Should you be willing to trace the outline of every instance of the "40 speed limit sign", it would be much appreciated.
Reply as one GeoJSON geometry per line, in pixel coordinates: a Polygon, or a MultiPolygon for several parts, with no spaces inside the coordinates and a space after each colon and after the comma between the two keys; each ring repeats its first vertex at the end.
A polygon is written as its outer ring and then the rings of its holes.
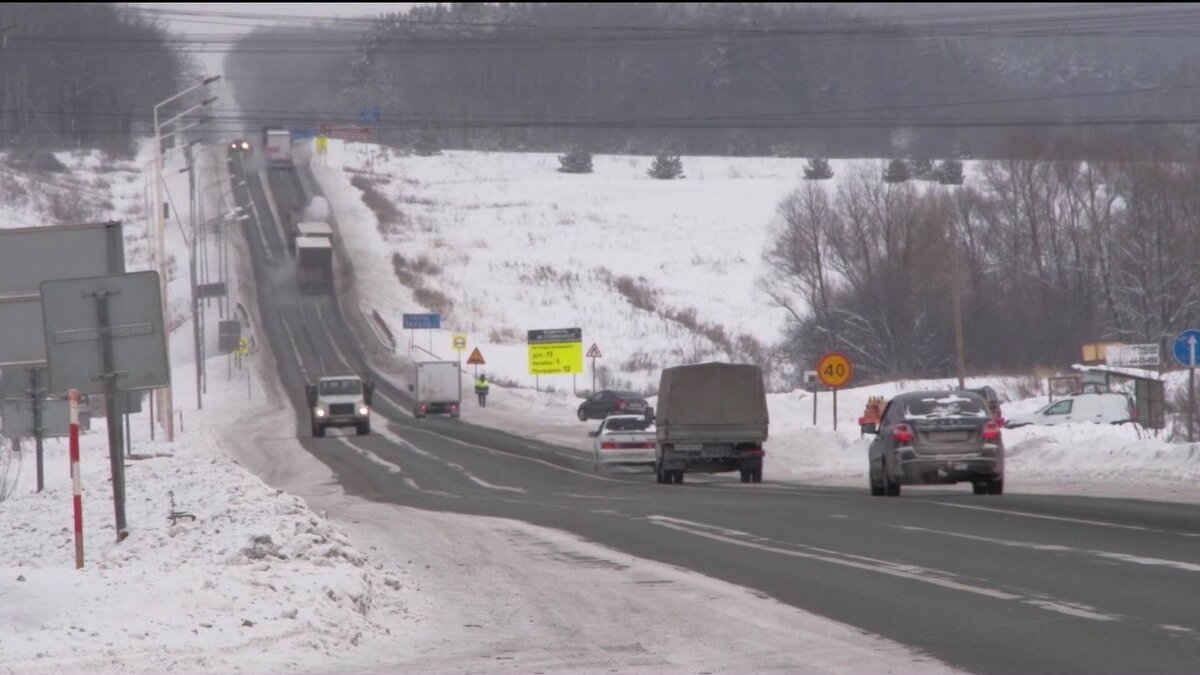
{"type": "Polygon", "coordinates": [[[853,370],[850,360],[843,354],[839,352],[830,352],[821,357],[816,368],[818,379],[826,386],[835,389],[842,387],[850,380],[853,370]]]}

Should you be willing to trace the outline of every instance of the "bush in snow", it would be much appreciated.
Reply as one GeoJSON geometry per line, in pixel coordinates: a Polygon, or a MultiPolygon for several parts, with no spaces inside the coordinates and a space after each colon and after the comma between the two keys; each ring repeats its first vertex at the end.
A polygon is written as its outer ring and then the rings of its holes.
{"type": "Polygon", "coordinates": [[[936,180],[937,178],[933,164],[931,160],[927,158],[916,158],[907,163],[911,177],[920,180],[936,180]]]}
{"type": "Polygon", "coordinates": [[[647,173],[651,177],[657,179],[669,180],[679,178],[684,178],[681,158],[676,154],[670,151],[661,151],[656,156],[650,168],[647,173]]]}
{"type": "Polygon", "coordinates": [[[889,163],[883,175],[883,181],[886,183],[904,183],[911,179],[912,175],[907,165],[903,160],[897,159],[893,159],[889,163]]]}
{"type": "Polygon", "coordinates": [[[804,171],[804,178],[807,180],[822,180],[831,179],[834,174],[827,159],[821,158],[810,158],[804,171]]]}
{"type": "Polygon", "coordinates": [[[559,171],[565,173],[581,174],[593,172],[592,155],[591,153],[579,146],[574,146],[565,154],[559,156],[560,166],[559,171]]]}

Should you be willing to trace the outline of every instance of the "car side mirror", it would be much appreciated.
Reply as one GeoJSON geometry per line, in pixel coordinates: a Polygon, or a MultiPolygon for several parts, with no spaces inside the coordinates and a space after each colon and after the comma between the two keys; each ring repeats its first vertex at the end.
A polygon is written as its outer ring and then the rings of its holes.
{"type": "Polygon", "coordinates": [[[860,425],[860,430],[862,434],[878,435],[878,424],[873,422],[869,423],[865,423],[860,425]]]}
{"type": "Polygon", "coordinates": [[[317,386],[306,383],[305,388],[306,399],[309,406],[314,407],[317,403],[317,386]]]}
{"type": "Polygon", "coordinates": [[[588,437],[597,437],[599,432],[594,430],[592,431],[587,432],[588,437]]]}

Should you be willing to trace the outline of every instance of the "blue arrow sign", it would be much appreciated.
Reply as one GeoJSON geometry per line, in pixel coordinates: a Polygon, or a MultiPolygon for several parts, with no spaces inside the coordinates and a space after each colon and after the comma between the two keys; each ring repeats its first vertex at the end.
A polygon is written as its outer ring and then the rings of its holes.
{"type": "Polygon", "coordinates": [[[1191,368],[1200,366],[1200,330],[1190,329],[1180,333],[1174,342],[1172,351],[1175,358],[1181,365],[1191,368]]]}
{"type": "Polygon", "coordinates": [[[361,122],[372,124],[380,124],[382,115],[382,111],[380,106],[363,106],[359,112],[359,118],[361,122]]]}

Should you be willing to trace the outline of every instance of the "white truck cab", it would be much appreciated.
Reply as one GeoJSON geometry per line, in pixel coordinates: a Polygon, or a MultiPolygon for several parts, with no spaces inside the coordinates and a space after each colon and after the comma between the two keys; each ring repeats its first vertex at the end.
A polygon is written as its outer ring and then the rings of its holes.
{"type": "Polygon", "coordinates": [[[373,384],[356,375],[323,376],[316,381],[306,384],[306,398],[309,405],[313,437],[324,437],[326,428],[354,426],[358,435],[370,435],[370,408],[374,389],[373,384]]]}

